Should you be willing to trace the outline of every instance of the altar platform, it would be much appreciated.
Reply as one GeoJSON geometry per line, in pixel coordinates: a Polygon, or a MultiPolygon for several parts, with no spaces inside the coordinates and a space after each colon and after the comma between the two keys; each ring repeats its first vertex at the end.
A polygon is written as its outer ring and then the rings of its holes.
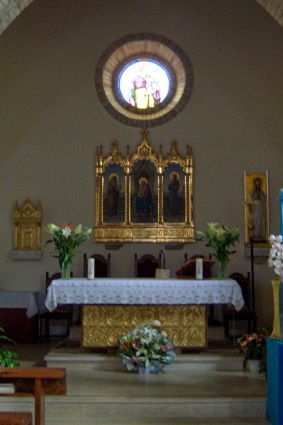
{"type": "MultiPolygon", "coordinates": [[[[243,370],[242,363],[243,358],[237,348],[229,349],[209,349],[205,352],[177,355],[177,361],[166,368],[164,373],[157,375],[140,375],[129,373],[116,356],[96,352],[91,348],[84,348],[76,344],[68,344],[68,340],[59,341],[55,339],[49,343],[31,344],[20,344],[17,350],[21,359],[42,363],[42,361],[49,366],[57,364],[67,368],[67,395],[58,397],[46,396],[46,425],[181,425],[269,425],[265,419],[266,403],[266,380],[256,374],[252,374],[243,370]]],[[[1,410],[29,410],[33,408],[32,400],[8,398],[4,399],[0,397],[1,410]]],[[[77,330],[70,335],[76,340],[77,330]]]]}

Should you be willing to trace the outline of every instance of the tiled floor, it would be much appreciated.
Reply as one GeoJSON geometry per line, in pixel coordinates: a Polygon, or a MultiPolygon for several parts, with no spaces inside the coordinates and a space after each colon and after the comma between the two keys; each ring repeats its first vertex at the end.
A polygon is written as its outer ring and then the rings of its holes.
{"type": "MultiPolygon", "coordinates": [[[[122,425],[178,425],[193,424],[250,425],[254,424],[263,425],[270,424],[265,419],[266,393],[266,380],[257,374],[252,374],[242,370],[242,359],[236,350],[211,350],[206,353],[178,355],[176,362],[166,368],[164,373],[156,375],[139,375],[128,372],[121,363],[121,359],[101,354],[60,349],[52,350],[57,341],[46,344],[18,345],[15,349],[23,362],[34,362],[38,365],[45,364],[44,356],[50,366],[61,366],[67,368],[67,396],[59,396],[46,397],[46,425],[122,425]]],[[[25,408],[32,411],[33,403],[29,400],[22,399],[20,405],[10,397],[8,402],[0,399],[1,410],[19,410],[25,408]]]]}

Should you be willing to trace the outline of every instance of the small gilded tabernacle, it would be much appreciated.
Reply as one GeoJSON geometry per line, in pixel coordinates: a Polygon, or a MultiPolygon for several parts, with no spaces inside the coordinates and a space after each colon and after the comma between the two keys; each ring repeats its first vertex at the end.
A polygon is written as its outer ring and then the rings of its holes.
{"type": "Polygon", "coordinates": [[[28,197],[20,207],[17,200],[14,209],[14,222],[15,248],[13,252],[13,259],[37,259],[41,258],[42,252],[41,253],[42,235],[42,210],[40,200],[35,206],[32,202],[28,197]]]}

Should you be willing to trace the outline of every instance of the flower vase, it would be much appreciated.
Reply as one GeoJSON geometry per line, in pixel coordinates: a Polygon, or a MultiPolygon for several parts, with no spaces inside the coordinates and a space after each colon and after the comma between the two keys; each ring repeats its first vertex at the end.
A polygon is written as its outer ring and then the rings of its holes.
{"type": "Polygon", "coordinates": [[[247,363],[248,369],[251,372],[256,373],[260,373],[261,365],[261,360],[256,360],[248,359],[247,363]]]}
{"type": "Polygon", "coordinates": [[[163,366],[163,364],[159,363],[150,363],[147,367],[143,365],[138,365],[136,371],[139,374],[157,374],[161,372],[162,372],[163,366]]]}
{"type": "Polygon", "coordinates": [[[218,278],[221,279],[225,279],[226,277],[226,273],[227,265],[225,263],[221,262],[219,262],[218,265],[218,278]]]}
{"type": "Polygon", "coordinates": [[[276,279],[271,281],[273,290],[273,300],[274,308],[273,325],[273,329],[272,333],[269,337],[276,339],[281,339],[280,318],[280,291],[281,281],[280,279],[276,279]]]}
{"type": "Polygon", "coordinates": [[[62,270],[61,268],[62,275],[62,279],[70,279],[70,265],[69,263],[67,264],[62,264],[62,270]]]}

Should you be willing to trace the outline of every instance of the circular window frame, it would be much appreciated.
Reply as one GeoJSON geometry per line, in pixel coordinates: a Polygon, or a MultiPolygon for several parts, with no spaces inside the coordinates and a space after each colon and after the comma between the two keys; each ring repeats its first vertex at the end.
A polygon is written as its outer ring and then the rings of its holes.
{"type": "Polygon", "coordinates": [[[98,96],[105,109],[117,120],[127,125],[138,127],[152,127],[160,125],[167,122],[173,118],[184,109],[191,95],[193,86],[193,69],[190,61],[185,52],[169,39],[152,34],[143,33],[124,37],[119,40],[108,47],[99,60],[95,72],[95,83],[98,96]],[[163,102],[153,108],[142,110],[127,103],[120,92],[119,87],[120,74],[125,67],[136,60],[151,60],[162,66],[168,74],[170,79],[170,83],[169,92],[163,102]]]}

